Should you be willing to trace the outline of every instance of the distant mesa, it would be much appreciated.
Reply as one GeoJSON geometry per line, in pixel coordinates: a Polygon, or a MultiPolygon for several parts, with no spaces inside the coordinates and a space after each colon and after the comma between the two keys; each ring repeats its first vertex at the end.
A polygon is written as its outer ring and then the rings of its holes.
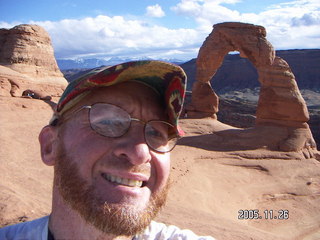
{"type": "Polygon", "coordinates": [[[31,89],[43,95],[54,96],[60,96],[67,84],[67,82],[57,65],[54,55],[54,53],[50,38],[47,32],[41,26],[24,24],[13,27],[10,29],[0,29],[0,96],[13,96],[17,97],[22,95],[25,90],[31,89]]]}
{"type": "MultiPolygon", "coordinates": [[[[268,141],[261,141],[260,147],[266,147],[274,150],[289,151],[298,151],[304,149],[315,149],[316,146],[308,125],[309,116],[306,104],[298,88],[295,77],[286,61],[276,55],[273,46],[266,40],[266,31],[264,27],[250,24],[235,22],[227,22],[214,25],[213,30],[204,42],[200,49],[196,62],[196,80],[193,84],[192,89],[192,99],[190,104],[186,108],[186,113],[189,118],[207,118],[218,119],[216,114],[219,110],[219,98],[211,87],[210,81],[221,65],[225,56],[232,51],[239,51],[241,57],[248,58],[257,70],[261,87],[257,110],[254,130],[251,129],[251,137],[253,131],[265,131],[270,125],[273,132],[277,129],[284,133],[268,141]]],[[[278,134],[270,132],[270,136],[278,134]]],[[[260,137],[265,138],[262,134],[260,137]]],[[[241,134],[245,134],[242,130],[241,134]]]]}

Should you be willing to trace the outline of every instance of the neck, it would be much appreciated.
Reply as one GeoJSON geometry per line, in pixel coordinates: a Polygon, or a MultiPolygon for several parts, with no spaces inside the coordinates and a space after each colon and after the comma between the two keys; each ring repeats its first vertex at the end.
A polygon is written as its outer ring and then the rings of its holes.
{"type": "Polygon", "coordinates": [[[125,240],[132,239],[132,237],[122,236],[117,236],[105,233],[97,229],[92,225],[88,223],[80,216],[78,212],[71,208],[62,198],[57,188],[55,186],[53,189],[53,193],[52,212],[50,216],[49,223],[49,228],[53,235],[55,239],[81,239],[104,240],[125,240]]]}

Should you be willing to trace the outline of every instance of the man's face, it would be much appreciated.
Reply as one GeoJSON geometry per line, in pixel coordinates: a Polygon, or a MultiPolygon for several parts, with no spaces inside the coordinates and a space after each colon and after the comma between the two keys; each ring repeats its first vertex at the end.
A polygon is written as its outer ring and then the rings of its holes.
{"type": "MultiPolygon", "coordinates": [[[[88,119],[88,109],[84,109],[72,115],[70,119],[63,124],[59,134],[60,148],[59,157],[55,166],[55,184],[65,201],[83,217],[89,222],[104,232],[120,235],[133,235],[145,228],[156,214],[164,203],[166,198],[170,166],[170,158],[169,153],[157,153],[149,149],[144,139],[143,124],[133,121],[128,132],[120,138],[110,138],[99,135],[91,129],[88,119]]],[[[148,87],[138,83],[131,82],[100,89],[93,92],[74,108],[95,103],[106,103],[113,104],[122,108],[128,112],[132,118],[137,118],[145,121],[158,119],[166,120],[164,109],[156,93],[148,87]]]]}

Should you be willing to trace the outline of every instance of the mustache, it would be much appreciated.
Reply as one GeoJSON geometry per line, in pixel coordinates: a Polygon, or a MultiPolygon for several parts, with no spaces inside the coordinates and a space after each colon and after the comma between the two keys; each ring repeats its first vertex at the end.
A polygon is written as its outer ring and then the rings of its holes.
{"type": "Polygon", "coordinates": [[[125,171],[132,173],[148,174],[148,176],[151,172],[151,165],[152,164],[148,163],[137,165],[133,165],[128,159],[124,159],[120,158],[113,156],[115,157],[110,157],[107,159],[100,159],[99,163],[98,163],[100,168],[101,167],[107,169],[113,169],[125,171]]]}

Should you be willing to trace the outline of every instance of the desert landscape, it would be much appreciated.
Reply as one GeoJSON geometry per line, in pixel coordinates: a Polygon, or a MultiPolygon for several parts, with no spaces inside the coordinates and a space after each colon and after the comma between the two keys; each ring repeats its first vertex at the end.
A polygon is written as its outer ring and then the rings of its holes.
{"type": "MultiPolygon", "coordinates": [[[[210,235],[220,240],[238,239],[269,240],[315,240],[320,238],[320,154],[308,123],[310,118],[307,105],[295,81],[295,76],[286,61],[276,55],[272,45],[266,40],[266,31],[263,27],[241,23],[224,23],[214,26],[213,30],[200,49],[196,65],[196,80],[186,101],[181,127],[186,133],[172,153],[172,162],[171,191],[166,205],[156,220],[184,228],[188,228],[200,235],[210,235]],[[248,58],[257,69],[261,87],[255,96],[258,100],[252,111],[239,117],[230,115],[238,101],[230,101],[227,95],[219,97],[211,87],[210,81],[220,66],[223,58],[228,52],[238,50],[242,56],[248,58]],[[250,121],[250,127],[231,124],[238,121],[250,121]],[[229,110],[220,115],[219,109],[224,108],[229,110]],[[262,49],[255,49],[258,41],[262,49]],[[258,218],[254,219],[254,213],[259,213],[258,218]],[[224,121],[229,118],[230,122],[224,121]]],[[[52,114],[52,110],[67,82],[57,66],[49,36],[42,28],[34,25],[21,25],[11,29],[0,29],[0,95],[1,115],[0,122],[1,130],[0,167],[1,172],[0,191],[0,226],[31,220],[50,213],[53,169],[44,165],[41,161],[38,140],[38,135],[42,127],[47,124],[52,114]],[[29,95],[30,91],[36,95],[29,95]]]]}

